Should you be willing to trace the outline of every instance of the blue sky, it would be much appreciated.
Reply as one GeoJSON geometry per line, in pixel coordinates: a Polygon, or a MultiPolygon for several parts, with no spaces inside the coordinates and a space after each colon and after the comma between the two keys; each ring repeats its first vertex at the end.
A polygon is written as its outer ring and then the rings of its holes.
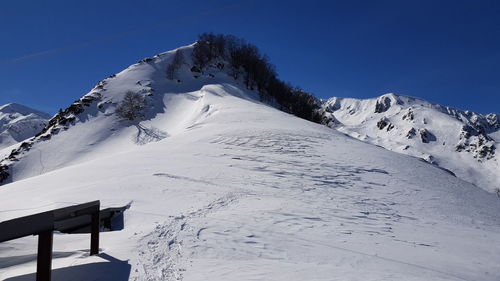
{"type": "Polygon", "coordinates": [[[293,1],[251,0],[229,1],[151,1],[34,1],[19,0],[15,1],[2,1],[0,12],[0,104],[16,102],[54,113],[85,94],[100,80],[127,67],[140,59],[194,42],[198,34],[206,31],[237,35],[258,46],[275,64],[280,78],[324,98],[334,96],[368,98],[391,92],[420,97],[429,101],[484,113],[500,111],[500,1],[435,1],[420,0],[370,1],[293,1]]]}

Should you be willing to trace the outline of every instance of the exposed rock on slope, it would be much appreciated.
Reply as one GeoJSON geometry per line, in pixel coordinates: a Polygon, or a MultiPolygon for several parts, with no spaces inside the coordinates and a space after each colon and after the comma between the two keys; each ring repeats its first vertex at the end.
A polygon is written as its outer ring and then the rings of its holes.
{"type": "Polygon", "coordinates": [[[430,103],[417,98],[392,94],[386,94],[376,98],[363,100],[347,98],[334,98],[324,101],[322,108],[324,123],[329,126],[361,140],[384,147],[388,149],[421,158],[429,162],[450,170],[458,176],[487,190],[493,191],[500,186],[500,166],[498,162],[497,150],[499,139],[495,137],[500,128],[500,124],[498,114],[489,114],[485,115],[430,103]]]}

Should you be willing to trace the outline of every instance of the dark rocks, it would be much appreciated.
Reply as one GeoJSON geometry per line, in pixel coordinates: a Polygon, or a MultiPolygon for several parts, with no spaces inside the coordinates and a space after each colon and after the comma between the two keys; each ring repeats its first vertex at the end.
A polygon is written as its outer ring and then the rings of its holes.
{"type": "Polygon", "coordinates": [[[478,159],[480,161],[484,160],[488,160],[494,157],[496,149],[493,139],[487,135],[480,133],[474,136],[469,130],[465,131],[463,130],[460,136],[461,139],[454,149],[458,152],[466,151],[472,153],[473,157],[478,159]]]}
{"type": "Polygon", "coordinates": [[[496,148],[494,144],[491,144],[487,145],[483,145],[479,146],[477,154],[479,156],[477,157],[489,159],[492,158],[495,153],[496,148]]]}
{"type": "Polygon", "coordinates": [[[487,121],[491,128],[495,130],[500,129],[500,118],[498,114],[495,114],[491,113],[493,114],[488,114],[485,116],[487,121]]]}
{"type": "Polygon", "coordinates": [[[322,113],[322,118],[320,123],[329,127],[332,128],[336,126],[341,123],[333,116],[335,115],[332,114],[327,114],[329,115],[323,114],[322,113]]]}
{"type": "Polygon", "coordinates": [[[50,140],[52,136],[49,134],[44,135],[40,136],[40,139],[44,141],[49,140],[50,140]]]}
{"type": "Polygon", "coordinates": [[[466,145],[464,143],[460,143],[455,146],[455,151],[460,152],[465,150],[466,149],[466,145]]]}
{"type": "Polygon", "coordinates": [[[22,142],[20,146],[20,148],[28,150],[32,147],[32,143],[30,142],[22,142]]]}
{"type": "Polygon", "coordinates": [[[105,91],[105,89],[104,88],[107,83],[107,81],[106,80],[102,80],[100,81],[94,86],[94,90],[101,91],[105,91]]]}
{"type": "Polygon", "coordinates": [[[431,132],[426,129],[419,129],[419,131],[418,131],[422,142],[425,143],[429,143],[431,141],[435,141],[436,139],[436,138],[431,132]]]}
{"type": "Polygon", "coordinates": [[[484,130],[481,126],[479,129],[468,125],[464,125],[461,131],[459,136],[460,140],[454,149],[458,152],[464,151],[472,153],[475,158],[488,160],[494,157],[495,152],[496,148],[494,144],[494,140],[484,132],[484,130]]]}
{"type": "Polygon", "coordinates": [[[8,172],[9,167],[6,165],[0,165],[0,184],[1,184],[7,180],[9,178],[10,174],[8,172]]]}
{"type": "Polygon", "coordinates": [[[194,66],[190,69],[192,71],[190,72],[201,73],[201,69],[199,68],[200,67],[194,66]]]}
{"type": "Polygon", "coordinates": [[[386,128],[387,132],[388,131],[392,130],[395,126],[391,123],[389,121],[387,118],[383,117],[377,123],[377,127],[381,130],[385,128],[386,128]]]}
{"type": "MultiPolygon", "coordinates": [[[[52,136],[58,133],[62,129],[66,130],[69,124],[76,122],[77,115],[83,113],[86,107],[91,106],[96,101],[100,100],[100,93],[96,92],[87,95],[76,101],[64,110],[60,110],[55,116],[51,118],[46,126],[34,137],[21,143],[19,147],[11,151],[6,160],[11,161],[18,161],[19,156],[23,153],[28,152],[37,141],[45,141],[50,140],[52,136]]],[[[0,183],[5,180],[5,178],[10,176],[7,170],[8,166],[4,165],[0,165],[0,183]]],[[[105,83],[99,83],[98,86],[103,85],[105,83]]]]}
{"type": "Polygon", "coordinates": [[[412,110],[412,108],[409,108],[407,113],[401,117],[403,118],[401,119],[410,121],[414,120],[414,114],[412,110]]]}
{"type": "Polygon", "coordinates": [[[36,135],[37,137],[44,134],[54,127],[58,125],[66,125],[75,121],[77,116],[85,111],[85,107],[89,107],[93,102],[100,100],[100,93],[95,93],[95,96],[87,95],[76,101],[64,110],[62,110],[53,117],[49,121],[47,125],[41,132],[36,135]]]}
{"type": "Polygon", "coordinates": [[[137,62],[139,63],[150,62],[154,60],[153,58],[147,57],[149,58],[145,58],[137,62]]]}
{"type": "Polygon", "coordinates": [[[85,96],[83,97],[79,100],[83,103],[88,104],[92,103],[95,99],[94,97],[90,96],[85,96]]]}
{"type": "Polygon", "coordinates": [[[385,117],[381,119],[377,122],[377,126],[380,130],[384,129],[389,123],[388,121],[385,117]]]}
{"type": "Polygon", "coordinates": [[[22,152],[26,152],[30,150],[33,145],[33,139],[31,139],[29,140],[24,142],[17,148],[12,150],[8,157],[6,158],[9,159],[11,161],[18,161],[17,156],[19,156],[22,152]]]}
{"type": "Polygon", "coordinates": [[[391,104],[391,100],[390,98],[386,96],[383,96],[377,100],[376,103],[375,109],[375,113],[381,113],[386,111],[390,108],[391,104]]]}
{"type": "Polygon", "coordinates": [[[476,129],[470,126],[466,125],[464,125],[460,133],[460,139],[467,139],[471,137],[472,136],[477,136],[479,133],[476,129]]]}
{"type": "Polygon", "coordinates": [[[408,132],[406,136],[406,138],[411,139],[416,135],[416,131],[415,128],[411,128],[408,132]]]}

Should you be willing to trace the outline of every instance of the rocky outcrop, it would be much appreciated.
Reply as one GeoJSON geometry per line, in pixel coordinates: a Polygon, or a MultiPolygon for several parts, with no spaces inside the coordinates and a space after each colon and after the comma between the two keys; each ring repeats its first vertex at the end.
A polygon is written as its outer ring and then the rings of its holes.
{"type": "Polygon", "coordinates": [[[496,148],[494,140],[486,134],[484,132],[484,128],[480,127],[480,129],[475,128],[471,126],[466,125],[462,127],[459,138],[460,138],[459,142],[456,146],[456,151],[459,152],[465,151],[466,152],[472,153],[472,155],[480,161],[488,160],[493,158],[495,154],[496,148]]]}
{"type": "Polygon", "coordinates": [[[415,136],[416,136],[416,132],[417,133],[415,129],[416,128],[412,128],[407,132],[406,137],[406,138],[411,139],[415,136]]]}
{"type": "Polygon", "coordinates": [[[322,107],[326,116],[332,117],[328,120],[335,120],[336,125],[331,127],[360,140],[416,157],[425,158],[427,162],[446,166],[441,167],[452,171],[462,178],[491,190],[498,185],[498,177],[495,173],[500,166],[496,149],[499,145],[500,131],[499,114],[494,113],[486,115],[431,103],[421,99],[417,98],[392,94],[386,94],[379,97],[370,99],[361,99],[333,97],[325,102],[322,107]]]}
{"type": "Polygon", "coordinates": [[[496,130],[500,129],[500,118],[498,114],[488,114],[486,115],[485,116],[486,120],[489,125],[489,126],[491,129],[496,131],[496,130]]]}
{"type": "Polygon", "coordinates": [[[414,114],[412,109],[411,107],[409,108],[408,109],[407,113],[402,116],[402,120],[413,121],[414,119],[414,114]]]}
{"type": "Polygon", "coordinates": [[[31,150],[32,146],[37,142],[49,140],[55,135],[65,130],[75,122],[79,115],[86,111],[85,109],[93,105],[97,108],[97,104],[101,99],[100,91],[105,91],[106,79],[98,83],[94,88],[92,92],[84,96],[72,104],[67,108],[58,112],[55,116],[50,119],[45,127],[37,134],[33,137],[22,142],[17,148],[13,149],[9,155],[4,159],[0,161],[0,184],[4,183],[10,176],[9,167],[12,163],[16,162],[21,155],[31,150]]]}
{"type": "Polygon", "coordinates": [[[379,129],[380,130],[384,129],[389,123],[388,119],[384,117],[385,118],[381,118],[377,123],[377,126],[379,129]]]}
{"type": "Polygon", "coordinates": [[[429,143],[431,141],[436,141],[436,137],[429,131],[426,129],[419,129],[418,132],[420,136],[421,141],[424,143],[429,143]]]}
{"type": "Polygon", "coordinates": [[[386,111],[390,108],[391,104],[391,99],[387,96],[383,96],[376,101],[375,109],[375,113],[381,113],[386,111]]]}
{"type": "Polygon", "coordinates": [[[4,182],[5,181],[9,178],[10,174],[8,172],[9,167],[6,165],[0,165],[0,183],[4,182]]]}

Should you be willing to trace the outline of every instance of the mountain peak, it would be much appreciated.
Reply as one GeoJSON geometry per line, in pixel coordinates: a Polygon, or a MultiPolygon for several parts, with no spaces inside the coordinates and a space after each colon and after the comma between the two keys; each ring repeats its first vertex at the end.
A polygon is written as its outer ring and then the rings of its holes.
{"type": "Polygon", "coordinates": [[[23,105],[15,103],[11,103],[0,106],[0,150],[31,137],[32,137],[44,128],[48,121],[50,115],[23,105]]]}
{"type": "Polygon", "coordinates": [[[0,113],[8,114],[17,113],[24,115],[34,114],[46,119],[50,118],[50,115],[46,113],[32,108],[27,106],[16,103],[7,103],[9,104],[1,105],[0,108],[0,113]]]}
{"type": "Polygon", "coordinates": [[[497,174],[500,168],[496,151],[500,137],[498,133],[500,126],[497,114],[484,115],[470,111],[466,111],[431,103],[422,99],[393,93],[389,93],[370,99],[338,98],[332,97],[322,105],[325,123],[329,126],[353,137],[388,149],[420,158],[432,164],[451,171],[461,178],[480,186],[489,191],[495,190],[500,184],[497,174]]]}

